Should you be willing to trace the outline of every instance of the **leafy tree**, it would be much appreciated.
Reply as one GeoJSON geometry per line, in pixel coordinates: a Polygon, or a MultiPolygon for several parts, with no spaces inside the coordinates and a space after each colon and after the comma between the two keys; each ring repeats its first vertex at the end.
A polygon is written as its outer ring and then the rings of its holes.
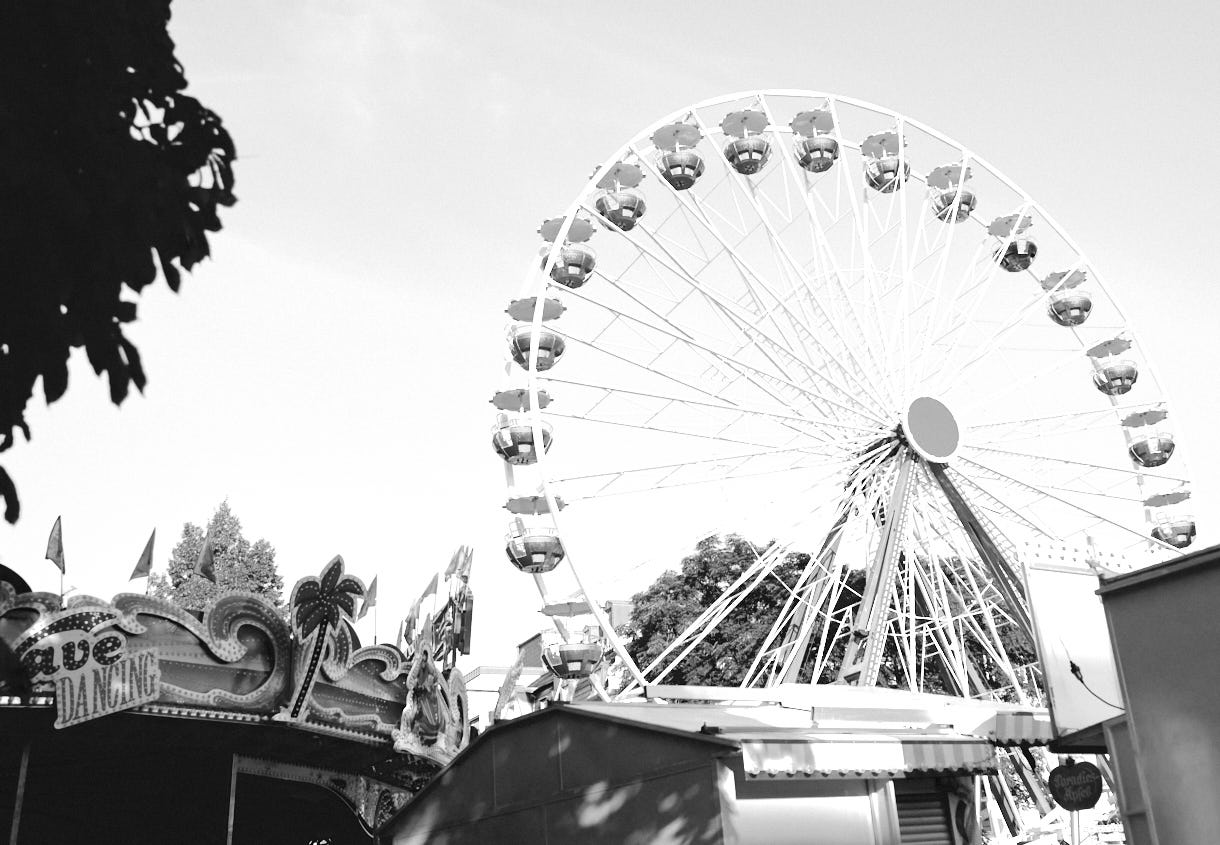
{"type": "MultiPolygon", "coordinates": [[[[0,4],[0,162],[0,350],[0,452],[13,446],[15,429],[30,437],[24,413],[39,378],[48,405],[67,391],[69,352],[83,346],[95,373],[107,375],[111,401],[120,405],[132,385],[142,392],[147,380],[137,347],[123,334],[123,325],[136,319],[137,305],[122,294],[138,294],[160,275],[177,292],[182,268],[189,270],[210,253],[206,233],[220,230],[218,207],[232,205],[234,147],[218,116],[182,92],[187,84],[168,33],[169,0],[129,0],[119,3],[16,1],[0,4]]],[[[19,519],[19,502],[14,482],[0,466],[0,491],[9,523],[19,519]]]]}
{"type": "MultiPolygon", "coordinates": [[[[631,619],[624,627],[628,652],[641,668],[653,660],[765,550],[736,535],[706,538],[697,545],[695,553],[683,559],[681,572],[666,571],[646,590],[634,596],[631,619]]],[[[740,683],[770,630],[788,594],[788,586],[795,584],[809,557],[802,553],[790,553],[761,584],[666,677],[665,683],[726,686],[740,683]]]]}
{"type": "Polygon", "coordinates": [[[209,521],[206,529],[191,523],[184,524],[181,541],[174,548],[166,574],[152,573],[149,584],[151,593],[160,598],[168,598],[186,609],[199,610],[223,592],[233,590],[252,592],[261,596],[278,608],[283,609],[283,581],[277,570],[274,549],[269,542],[260,538],[252,544],[242,533],[240,521],[225,501],[221,503],[209,521]],[[217,580],[216,584],[194,572],[208,530],[212,535],[214,568],[217,580]]]}
{"type": "MultiPolygon", "coordinates": [[[[651,662],[766,550],[736,535],[706,538],[697,545],[695,553],[683,559],[681,572],[667,571],[645,591],[634,596],[631,620],[623,627],[629,653],[641,668],[651,662]]],[[[666,683],[723,686],[740,684],[810,557],[806,553],[792,552],[665,679],[666,683]]],[[[1002,689],[1009,681],[978,642],[967,637],[965,645],[980,679],[992,689],[1002,689]]],[[[1002,644],[1015,667],[1031,663],[1035,658],[1027,642],[1012,626],[1000,621],[998,625],[1002,644]]],[[[865,587],[865,570],[848,571],[846,583],[835,604],[835,619],[844,618],[844,612],[858,604],[865,587]]],[[[884,686],[910,686],[893,642],[888,642],[882,655],[879,683],[884,686]]],[[[835,644],[817,681],[828,684],[836,679],[847,645],[835,621],[828,636],[835,644]]],[[[955,693],[943,676],[938,659],[930,656],[922,670],[924,690],[932,692],[955,693]]],[[[808,683],[812,674],[812,654],[807,652],[797,679],[808,683]]],[[[810,638],[811,648],[820,639],[822,620],[817,622],[810,638]]],[[[960,560],[943,563],[952,569],[961,568],[960,560]]]]}

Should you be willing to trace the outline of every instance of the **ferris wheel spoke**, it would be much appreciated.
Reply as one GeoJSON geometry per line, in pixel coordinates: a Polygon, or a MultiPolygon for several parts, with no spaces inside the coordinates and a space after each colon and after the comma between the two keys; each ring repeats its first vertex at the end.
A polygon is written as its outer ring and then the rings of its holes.
{"type": "Polygon", "coordinates": [[[971,428],[971,442],[975,445],[1001,444],[1042,437],[1049,433],[1073,433],[1090,431],[1121,418],[1122,414],[1158,408],[1164,403],[1142,403],[1138,404],[1116,405],[1057,414],[975,424],[971,428]],[[977,439],[974,435],[984,432],[986,439],[977,439]]]}
{"type": "MultiPolygon", "coordinates": [[[[1015,394],[1020,395],[1030,391],[1035,383],[1074,364],[1079,365],[1083,356],[1080,351],[1076,350],[1057,357],[1051,363],[1040,369],[1032,370],[1026,375],[1005,381],[999,389],[966,397],[963,407],[990,407],[1001,404],[1015,394]]],[[[1082,385],[1089,385],[1088,380],[1082,377],[1082,385]]]]}
{"type": "MultiPolygon", "coordinates": [[[[1000,345],[1001,341],[1020,325],[1023,318],[1027,316],[1032,308],[1046,300],[1047,292],[1040,290],[1038,294],[1026,301],[1018,310],[1012,319],[998,330],[987,344],[972,358],[962,364],[950,375],[944,378],[944,382],[951,383],[965,376],[976,364],[987,359],[1000,345]]],[[[1078,350],[1072,350],[1073,354],[1081,352],[1088,347],[1082,342],[1078,350]]]]}
{"type": "MultiPolygon", "coordinates": [[[[613,310],[601,303],[577,294],[577,298],[607,310],[618,318],[662,335],[672,342],[657,354],[658,358],[676,342],[682,342],[685,346],[711,356],[744,377],[753,385],[760,388],[759,379],[767,381],[775,388],[793,391],[803,398],[827,405],[850,414],[857,419],[867,419],[882,425],[884,421],[870,413],[866,413],[859,404],[849,405],[818,391],[746,362],[724,352],[710,348],[694,340],[675,333],[672,329],[659,327],[613,310]]],[[[565,338],[603,352],[608,351],[594,339],[589,340],[571,335],[559,333],[565,338]]],[[[615,356],[655,373],[662,372],[651,363],[638,363],[622,356],[615,356]]],[[[791,405],[792,399],[785,400],[766,390],[772,399],[791,405]]]]}
{"type": "MultiPolygon", "coordinates": [[[[882,402],[886,396],[882,387],[869,377],[870,367],[874,370],[880,370],[876,351],[882,344],[876,322],[863,320],[845,281],[845,275],[828,243],[828,239],[807,192],[803,196],[806,202],[811,228],[812,248],[816,271],[818,264],[827,267],[821,276],[828,280],[833,280],[850,320],[849,331],[854,331],[856,337],[863,341],[862,356],[869,360],[863,361],[853,353],[851,344],[847,343],[843,330],[838,328],[838,321],[832,316],[829,308],[821,299],[808,273],[802,276],[806,297],[825,318],[825,322],[829,326],[860,373],[872,385],[875,396],[882,402]]],[[[785,158],[788,169],[794,169],[794,165],[785,158]]],[[[839,221],[832,221],[832,226],[839,221]]]]}
{"type": "MultiPolygon", "coordinates": [[[[952,295],[943,298],[947,266],[938,267],[937,300],[944,302],[943,306],[934,305],[924,332],[919,351],[915,353],[919,366],[919,377],[921,382],[932,374],[930,370],[934,363],[946,361],[946,353],[934,358],[932,351],[951,339],[967,323],[959,318],[954,320],[955,310],[965,298],[975,291],[981,283],[977,278],[977,269],[982,265],[986,251],[985,245],[981,240],[971,258],[966,264],[967,272],[962,273],[952,295]],[[972,279],[976,284],[967,288],[972,279]]],[[[943,265],[947,265],[949,255],[946,249],[943,265]]]]}
{"type": "MultiPolygon", "coordinates": [[[[963,327],[973,324],[976,318],[978,311],[990,290],[1001,272],[998,261],[989,261],[981,284],[974,286],[978,289],[962,319],[945,334],[955,333],[963,327]]],[[[960,367],[956,370],[941,370],[938,374],[938,383],[943,386],[953,383],[954,377],[958,375],[964,367],[960,367]]],[[[1015,234],[1010,234],[1001,244],[1000,249],[1005,250],[1015,239],[1015,234]]],[[[1018,216],[1026,214],[1029,206],[1023,205],[1017,212],[1018,216]]],[[[947,355],[945,361],[949,360],[947,355]]]]}
{"type": "MultiPolygon", "coordinates": [[[[859,249],[863,275],[867,282],[873,309],[876,314],[884,314],[875,285],[876,275],[876,268],[872,258],[866,226],[867,220],[867,211],[861,211],[860,202],[854,189],[849,185],[846,191],[851,211],[852,227],[855,247],[859,249]]],[[[887,376],[892,372],[892,363],[890,359],[890,346],[884,343],[880,346],[882,370],[887,376]]],[[[827,106],[832,116],[836,132],[843,124],[840,117],[837,99],[832,97],[827,99],[827,106]]],[[[892,402],[895,394],[892,388],[889,393],[892,402]]]]}
{"type": "MultiPolygon", "coordinates": [[[[828,428],[843,431],[869,434],[875,438],[882,436],[886,430],[878,427],[868,427],[846,424],[831,420],[817,419],[750,406],[729,404],[725,402],[709,402],[683,398],[679,398],[617,386],[594,384],[553,376],[548,373],[548,383],[559,384],[602,391],[608,394],[629,396],[663,401],[669,403],[693,408],[708,409],[732,412],[768,419],[821,428],[828,428]]],[[[809,435],[817,439],[816,435],[822,432],[810,431],[809,435]]],[[[822,440],[830,439],[823,433],[822,440]]]]}
{"type": "Polygon", "coordinates": [[[1115,410],[1134,410],[1146,408],[1145,404],[1124,406],[1119,408],[1108,407],[1078,410],[1048,415],[978,423],[972,426],[971,430],[976,432],[981,430],[1008,427],[1021,427],[1041,423],[1056,423],[1078,419],[1083,417],[1102,416],[1111,416],[1115,410]]]}
{"type": "MultiPolygon", "coordinates": [[[[796,472],[814,480],[802,493],[820,487],[838,475],[842,475],[851,463],[850,459],[824,457],[815,463],[802,463],[819,456],[815,454],[802,454],[790,465],[778,468],[749,471],[730,468],[721,473],[688,480],[675,480],[647,481],[644,486],[618,490],[608,489],[613,484],[630,474],[644,473],[643,468],[636,473],[631,471],[609,472],[554,480],[556,484],[564,483],[579,484],[586,480],[606,479],[598,490],[583,494],[568,495],[566,499],[572,502],[651,493],[656,491],[695,487],[756,479],[771,476],[781,476],[796,472]]],[[[664,476],[669,480],[680,470],[696,462],[689,462],[679,465],[664,476]]],[[[724,467],[728,462],[721,461],[717,464],[724,467]]]]}
{"type": "Polygon", "coordinates": [[[663,663],[666,658],[679,649],[684,648],[668,665],[651,679],[651,683],[658,683],[674,669],[693,649],[697,647],[725,616],[735,608],[767,575],[779,562],[781,553],[786,553],[787,549],[775,545],[760,555],[755,551],[755,559],[721,595],[706,609],[665,649],[641,671],[646,677],[663,663]]]}
{"type": "MultiPolygon", "coordinates": [[[[653,242],[661,252],[660,256],[635,241],[635,246],[675,273],[696,292],[724,319],[746,336],[746,343],[755,347],[792,383],[786,369],[770,356],[774,353],[781,354],[793,364],[802,368],[807,383],[815,380],[835,390],[836,400],[825,399],[828,404],[857,416],[868,416],[873,413],[869,407],[860,401],[858,394],[846,389],[829,378],[818,368],[794,355],[787,344],[771,336],[754,321],[741,314],[736,305],[726,300],[703,284],[694,273],[688,270],[654,238],[653,242]],[[850,402],[854,408],[844,405],[843,400],[850,402]]],[[[691,336],[668,318],[645,305],[611,279],[611,284],[645,308],[655,317],[669,327],[671,337],[678,337],[712,355],[720,356],[724,354],[698,345],[691,336]]],[[[594,298],[572,291],[575,296],[619,316],[627,316],[594,298]]],[[[663,329],[638,319],[639,324],[659,331],[663,329]]],[[[845,369],[840,363],[839,372],[850,376],[845,369]]],[[[828,348],[822,347],[827,354],[834,354],[828,348]]],[[[640,229],[649,232],[641,224],[640,229]]]]}
{"type": "MultiPolygon", "coordinates": [[[[643,473],[702,465],[728,465],[738,461],[737,466],[752,459],[778,455],[797,455],[802,457],[812,455],[823,457],[840,457],[842,453],[836,454],[821,452],[810,446],[790,446],[755,451],[666,463],[645,465],[555,478],[553,483],[564,484],[595,479],[616,478],[635,473],[643,473]]],[[[846,458],[838,463],[848,463],[846,458]]]]}
{"type": "Polygon", "coordinates": [[[1039,488],[966,458],[961,459],[979,470],[1008,481],[1027,490],[1035,495],[1049,498],[1091,517],[1099,523],[1104,523],[1124,533],[1138,538],[1144,542],[1149,542],[1177,555],[1182,554],[1181,550],[1156,538],[1145,535],[1127,526],[1110,519],[1068,499],[1048,493],[1039,488]]]}
{"type": "MultiPolygon", "coordinates": [[[[645,364],[614,352],[603,347],[599,347],[589,341],[569,335],[563,335],[565,338],[585,345],[612,359],[664,379],[674,384],[711,399],[733,403],[717,393],[710,391],[692,382],[673,373],[652,368],[645,364]]],[[[782,397],[763,386],[751,381],[752,385],[756,387],[767,397],[775,401],[778,407],[789,407],[788,402],[782,397]]]]}
{"type": "MultiPolygon", "coordinates": [[[[806,345],[819,352],[828,363],[833,363],[841,377],[851,380],[879,408],[884,408],[884,403],[875,385],[862,383],[861,378],[866,378],[867,369],[860,367],[858,374],[840,360],[838,352],[826,345],[804,326],[801,320],[794,315],[786,304],[741,257],[735,253],[709,217],[710,213],[696,195],[684,196],[679,200],[704,227],[709,235],[713,237],[732,260],[739,273],[741,280],[756,303],[756,316],[762,318],[771,313],[762,306],[759,297],[760,291],[781,306],[787,320],[806,345]]],[[[851,346],[842,337],[828,311],[815,303],[849,355],[851,346]]],[[[788,254],[787,263],[808,288],[808,280],[799,265],[788,254]]],[[[693,284],[695,276],[683,268],[680,274],[693,284]]],[[[651,238],[657,243],[656,236],[649,229],[645,228],[651,238]]],[[[706,290],[707,286],[700,284],[700,290],[706,290]]],[[[802,344],[793,344],[801,349],[802,344]]]]}
{"type": "MultiPolygon", "coordinates": [[[[1004,606],[1004,598],[994,587],[984,588],[986,581],[980,582],[979,576],[986,578],[985,572],[976,576],[972,555],[963,555],[959,546],[954,546],[962,529],[954,520],[952,530],[947,523],[947,515],[936,505],[932,514],[925,513],[928,525],[942,538],[953,538],[950,542],[955,549],[958,565],[939,565],[932,568],[944,596],[952,596],[962,609],[960,613],[953,614],[958,624],[969,630],[974,639],[985,648],[992,659],[1015,683],[1015,675],[996,624],[996,616],[1000,617],[1009,625],[1018,625],[1004,606]],[[979,619],[983,620],[987,633],[979,625],[979,619]]],[[[957,656],[963,668],[969,664],[964,653],[957,656]]],[[[943,606],[949,608],[947,600],[943,606]]],[[[961,538],[969,546],[969,541],[961,538]]]]}
{"type": "Polygon", "coordinates": [[[975,512],[989,512],[1000,515],[1021,525],[1035,533],[1048,537],[1053,537],[1053,533],[1032,516],[1005,502],[984,489],[970,476],[951,468],[950,475],[955,482],[963,482],[967,489],[963,489],[959,483],[959,490],[975,512]]]}
{"type": "Polygon", "coordinates": [[[738,439],[726,436],[718,432],[704,433],[648,424],[611,419],[607,417],[598,417],[585,414],[570,414],[548,411],[547,416],[551,417],[633,429],[658,434],[675,435],[714,441],[724,443],[765,448],[776,448],[774,444],[738,439]]]}
{"type": "MultiPolygon", "coordinates": [[[[782,258],[784,263],[796,277],[800,279],[806,291],[810,288],[809,280],[803,266],[793,256],[784,243],[779,231],[771,224],[769,217],[758,198],[758,190],[745,176],[740,176],[733,182],[743,197],[752,204],[758,217],[762,222],[769,236],[772,249],[782,258]]],[[[884,407],[880,392],[875,385],[870,385],[870,389],[875,391],[873,397],[878,403],[880,407],[884,407]]],[[[784,161],[790,168],[791,162],[788,155],[781,155],[784,161]]],[[[844,367],[845,374],[854,375],[851,371],[844,367]]],[[[829,313],[823,309],[819,309],[829,319],[829,313]]],[[[861,375],[866,374],[866,370],[861,369],[861,375]]],[[[850,345],[844,348],[850,351],[850,345]]],[[[779,141],[782,149],[783,142],[779,141]]]]}
{"type": "Polygon", "coordinates": [[[1063,458],[968,444],[963,444],[962,448],[975,451],[1028,460],[1056,466],[1066,465],[1082,467],[1087,469],[1119,474],[1125,477],[1145,478],[1180,483],[1187,483],[1188,479],[1151,472],[1146,468],[1137,469],[1133,467],[1110,466],[1063,458]]]}

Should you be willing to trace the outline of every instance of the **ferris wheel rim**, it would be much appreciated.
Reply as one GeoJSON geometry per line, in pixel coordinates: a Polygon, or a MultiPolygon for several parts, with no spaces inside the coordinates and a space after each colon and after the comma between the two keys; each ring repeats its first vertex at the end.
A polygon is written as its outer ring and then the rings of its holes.
{"type": "MultiPolygon", "coordinates": [[[[801,89],[765,89],[718,96],[673,111],[636,133],[600,166],[586,182],[568,210],[547,254],[541,275],[537,272],[537,260],[531,261],[522,296],[536,295],[534,315],[530,323],[535,334],[542,330],[544,301],[551,286],[546,281],[573,222],[586,209],[588,197],[596,191],[596,176],[631,153],[640,154],[634,147],[639,139],[667,124],[700,110],[726,103],[756,98],[761,102],[768,97],[790,97],[826,100],[831,105],[842,103],[892,118],[901,126],[910,126],[960,151],[964,160],[977,163],[1022,199],[1022,214],[1027,209],[1037,212],[1039,217],[1078,257],[1077,265],[1090,269],[1090,281],[1101,288],[1131,337],[1138,338],[1133,322],[1100,271],[1062,226],[1038,202],[985,159],[948,136],[898,112],[857,98],[801,89]]],[[[534,430],[535,443],[542,443],[542,411],[538,397],[539,393],[538,344],[531,345],[526,372],[527,389],[531,400],[527,415],[534,430]]],[[[541,491],[547,503],[550,521],[562,535],[561,506],[552,487],[553,480],[545,470],[547,459],[545,451],[540,449],[537,457],[541,481],[541,491]]],[[[1149,350],[1140,344],[1143,369],[1147,371],[1163,397],[1165,392],[1149,350]]],[[[569,556],[569,563],[578,581],[582,578],[576,565],[569,556]]],[[[593,607],[595,617],[608,629],[598,607],[593,607]]],[[[1181,555],[1182,550],[1161,543],[1168,552],[1181,555]]],[[[591,608],[597,603],[589,595],[591,608]]],[[[839,129],[836,120],[836,137],[839,129]]]]}

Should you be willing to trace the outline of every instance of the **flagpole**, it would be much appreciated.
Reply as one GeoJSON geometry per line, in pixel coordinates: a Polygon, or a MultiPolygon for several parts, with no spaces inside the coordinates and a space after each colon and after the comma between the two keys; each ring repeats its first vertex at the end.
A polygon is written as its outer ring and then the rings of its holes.
{"type": "Polygon", "coordinates": [[[374,645],[378,644],[378,611],[377,606],[378,605],[374,604],[374,645]]]}

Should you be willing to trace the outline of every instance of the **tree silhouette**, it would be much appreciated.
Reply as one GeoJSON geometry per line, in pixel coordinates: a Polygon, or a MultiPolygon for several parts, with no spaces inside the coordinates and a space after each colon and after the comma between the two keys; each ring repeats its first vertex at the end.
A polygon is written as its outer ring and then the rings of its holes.
{"type": "MultiPolygon", "coordinates": [[[[94,373],[108,375],[110,401],[120,405],[133,385],[142,392],[147,381],[138,348],[124,335],[123,324],[136,320],[137,305],[123,293],[138,294],[160,275],[177,292],[182,270],[189,270],[210,253],[206,233],[220,230],[218,207],[232,205],[234,145],[217,115],[183,92],[187,83],[168,34],[169,0],[130,0],[120,3],[13,1],[0,5],[0,156],[0,220],[0,452],[13,446],[15,430],[31,438],[24,413],[39,378],[48,405],[65,395],[70,351],[83,346],[94,373]]],[[[0,487],[7,522],[16,522],[21,511],[14,482],[0,466],[0,487]]]]}

